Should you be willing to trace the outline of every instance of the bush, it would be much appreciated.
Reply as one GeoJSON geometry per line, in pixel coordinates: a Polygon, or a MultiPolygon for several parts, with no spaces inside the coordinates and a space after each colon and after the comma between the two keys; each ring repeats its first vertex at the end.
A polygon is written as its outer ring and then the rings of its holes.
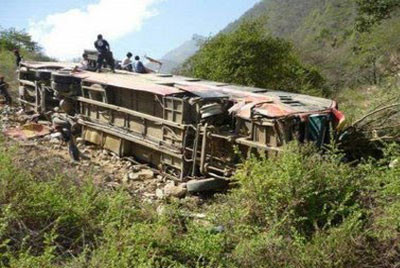
{"type": "Polygon", "coordinates": [[[287,41],[266,34],[262,24],[258,22],[246,22],[233,32],[228,34],[222,33],[206,42],[197,54],[196,54],[185,63],[181,72],[186,75],[212,80],[249,86],[279,90],[283,90],[295,92],[307,92],[321,95],[326,93],[324,90],[324,80],[316,69],[301,64],[294,52],[291,44],[287,41]]]}
{"type": "Polygon", "coordinates": [[[398,200],[396,196],[400,189],[398,188],[399,168],[388,169],[388,159],[395,159],[399,154],[399,149],[391,149],[392,155],[386,154],[385,161],[364,163],[357,166],[351,166],[340,161],[342,156],[339,152],[326,153],[322,156],[310,147],[300,147],[293,145],[288,147],[284,153],[276,158],[263,160],[251,159],[244,164],[237,175],[241,187],[228,196],[221,197],[221,203],[214,208],[215,217],[217,222],[227,227],[228,239],[232,249],[232,257],[237,267],[367,267],[384,266],[399,261],[399,251],[396,242],[400,237],[398,225],[398,200]]]}
{"type": "Polygon", "coordinates": [[[250,159],[241,166],[236,176],[241,185],[226,195],[219,196],[207,210],[207,220],[197,220],[189,217],[186,211],[191,206],[178,201],[163,204],[162,214],[154,205],[141,203],[123,190],[111,191],[97,187],[89,181],[79,183],[64,175],[53,178],[37,178],[14,167],[12,161],[12,150],[0,149],[0,260],[2,266],[15,267],[345,267],[386,267],[398,264],[400,257],[400,249],[397,242],[400,238],[399,212],[400,204],[400,165],[393,165],[400,157],[399,146],[387,146],[384,159],[366,162],[357,166],[352,166],[341,162],[342,155],[333,149],[322,154],[311,147],[291,144],[280,155],[269,159],[250,159]],[[224,226],[217,232],[215,226],[224,226]]]}
{"type": "Polygon", "coordinates": [[[357,23],[357,27],[359,31],[369,31],[374,24],[381,22],[381,21],[390,17],[394,11],[400,7],[400,2],[397,0],[379,0],[375,1],[367,0],[357,0],[358,13],[357,23]]]}
{"type": "Polygon", "coordinates": [[[0,266],[19,267],[181,267],[217,267],[225,251],[221,246],[224,236],[211,233],[207,227],[199,226],[180,212],[179,204],[166,205],[163,214],[159,215],[153,205],[143,204],[131,196],[123,188],[119,191],[110,191],[95,186],[91,181],[77,182],[66,175],[61,174],[55,178],[48,179],[35,177],[15,167],[12,162],[13,151],[0,146],[0,266]]]}
{"type": "Polygon", "coordinates": [[[295,143],[284,152],[281,156],[260,161],[254,158],[247,161],[236,175],[241,184],[241,189],[233,195],[237,200],[246,198],[249,202],[242,206],[242,220],[250,225],[274,228],[281,234],[301,235],[305,239],[310,238],[314,233],[326,230],[343,222],[346,217],[360,210],[360,206],[357,202],[359,192],[363,187],[364,180],[354,178],[362,178],[362,171],[351,167],[340,162],[340,157],[333,155],[329,157],[323,157],[315,152],[311,146],[299,149],[295,143]]]}

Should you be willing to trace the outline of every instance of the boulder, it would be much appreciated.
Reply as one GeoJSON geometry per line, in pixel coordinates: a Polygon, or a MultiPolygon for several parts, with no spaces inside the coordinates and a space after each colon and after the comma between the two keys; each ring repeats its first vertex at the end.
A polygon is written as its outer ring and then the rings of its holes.
{"type": "Polygon", "coordinates": [[[176,186],[172,183],[167,185],[164,188],[164,195],[167,197],[171,197],[182,198],[186,195],[187,191],[187,189],[181,186],[182,185],[176,186]]]}
{"type": "Polygon", "coordinates": [[[148,169],[143,169],[136,173],[139,174],[139,178],[142,180],[146,180],[154,178],[154,172],[152,170],[148,169]]]}
{"type": "Polygon", "coordinates": [[[156,197],[159,199],[163,199],[164,197],[164,193],[162,189],[157,189],[156,192],[156,197]]]}
{"type": "Polygon", "coordinates": [[[152,179],[154,177],[154,173],[152,170],[146,169],[144,169],[137,172],[131,172],[126,175],[127,180],[133,181],[146,180],[152,179]]]}
{"type": "Polygon", "coordinates": [[[394,159],[396,160],[391,161],[389,165],[389,168],[393,169],[399,166],[400,164],[400,160],[398,159],[394,159]]]}

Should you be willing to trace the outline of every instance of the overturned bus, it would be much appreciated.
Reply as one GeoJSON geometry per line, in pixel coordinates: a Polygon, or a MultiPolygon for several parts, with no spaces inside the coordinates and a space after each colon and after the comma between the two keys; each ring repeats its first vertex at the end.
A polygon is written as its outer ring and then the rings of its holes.
{"type": "Polygon", "coordinates": [[[277,154],[283,145],[292,140],[303,142],[311,141],[320,146],[328,142],[342,118],[335,102],[331,100],[303,95],[257,88],[239,86],[167,74],[140,74],[124,72],[110,73],[97,73],[84,71],[72,72],[73,64],[64,63],[24,62],[19,72],[19,100],[25,109],[48,115],[56,111],[79,126],[81,137],[86,141],[111,151],[120,156],[129,156],[179,180],[214,178],[224,179],[233,175],[242,155],[257,154],[277,154]]]}

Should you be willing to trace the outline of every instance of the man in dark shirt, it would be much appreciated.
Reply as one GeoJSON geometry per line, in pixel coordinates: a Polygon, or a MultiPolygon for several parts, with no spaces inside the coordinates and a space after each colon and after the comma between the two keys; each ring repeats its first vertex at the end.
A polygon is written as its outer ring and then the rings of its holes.
{"type": "Polygon", "coordinates": [[[6,104],[10,105],[11,103],[11,98],[8,92],[8,89],[9,85],[4,80],[4,76],[0,75],[0,94],[4,96],[6,103],[6,104]]]}
{"type": "Polygon", "coordinates": [[[105,60],[106,62],[110,67],[113,72],[114,72],[115,66],[115,62],[113,58],[112,52],[110,51],[110,47],[108,42],[105,40],[101,34],[99,34],[94,44],[95,47],[99,53],[98,59],[97,70],[99,72],[100,72],[105,60]]]}
{"type": "Polygon", "coordinates": [[[14,49],[15,60],[17,68],[20,66],[20,62],[22,61],[22,58],[18,49],[16,49],[18,48],[14,49]]]}
{"type": "Polygon", "coordinates": [[[140,61],[140,57],[138,56],[136,56],[135,59],[136,60],[135,65],[135,72],[138,73],[147,73],[146,69],[142,62],[140,61]]]}

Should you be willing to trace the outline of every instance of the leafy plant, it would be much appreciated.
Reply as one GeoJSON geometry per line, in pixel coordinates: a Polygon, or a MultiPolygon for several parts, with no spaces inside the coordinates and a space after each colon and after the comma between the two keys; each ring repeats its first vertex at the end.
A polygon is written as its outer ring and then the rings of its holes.
{"type": "Polygon", "coordinates": [[[265,33],[262,23],[258,21],[244,23],[232,33],[223,33],[207,41],[196,55],[189,59],[185,64],[182,71],[183,74],[206,79],[249,86],[296,92],[311,92],[319,94],[324,94],[324,79],[315,68],[309,67],[301,64],[294,51],[291,43],[282,39],[273,37],[265,33]]]}
{"type": "Polygon", "coordinates": [[[400,7],[400,0],[357,0],[358,9],[359,15],[357,19],[357,26],[358,30],[363,31],[369,31],[372,26],[388,18],[390,18],[395,10],[400,7]]]}

